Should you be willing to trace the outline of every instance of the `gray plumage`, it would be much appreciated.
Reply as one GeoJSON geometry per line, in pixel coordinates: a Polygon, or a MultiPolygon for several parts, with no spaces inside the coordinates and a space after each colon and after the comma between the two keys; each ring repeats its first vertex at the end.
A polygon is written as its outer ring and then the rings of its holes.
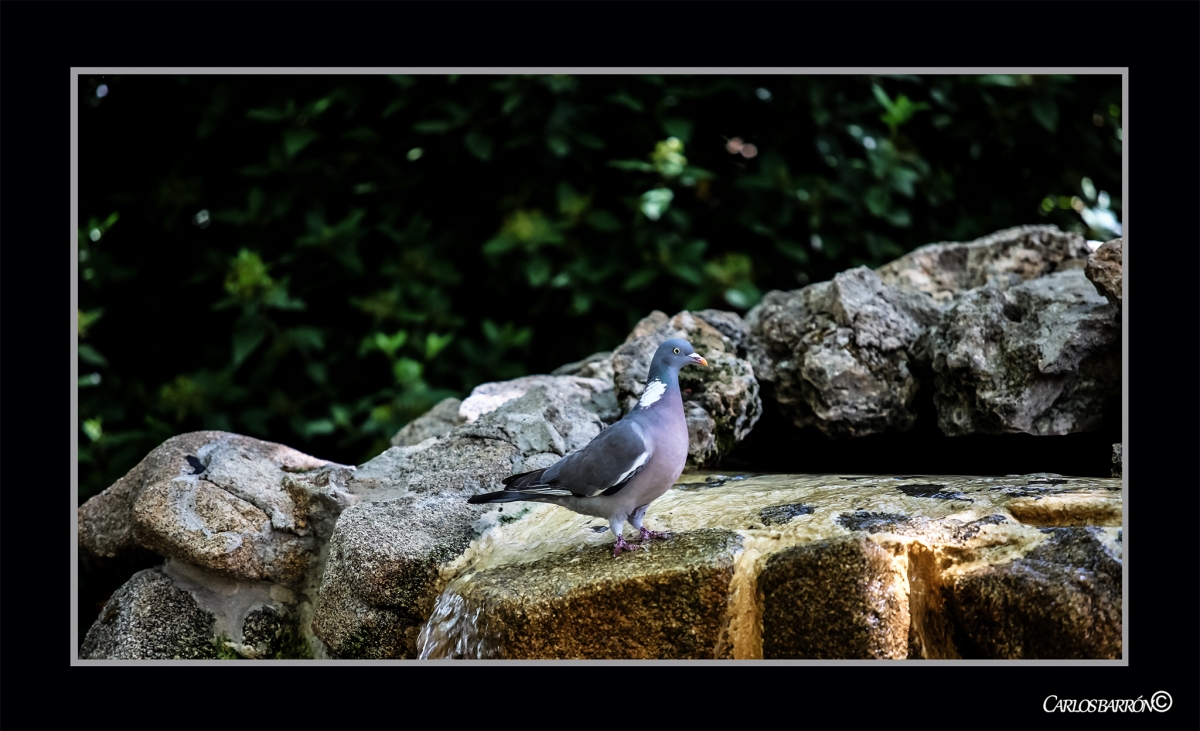
{"type": "Polygon", "coordinates": [[[652,359],[644,391],[638,402],[624,418],[604,430],[584,447],[548,468],[511,476],[505,479],[503,491],[474,496],[467,501],[472,504],[518,501],[550,502],[582,514],[605,518],[616,537],[614,555],[635,548],[623,540],[622,529],[626,520],[640,531],[642,541],[666,536],[643,527],[642,521],[649,504],[670,489],[684,469],[688,451],[688,434],[678,379],[679,369],[688,364],[708,365],[686,340],[676,338],[662,342],[652,359]]]}

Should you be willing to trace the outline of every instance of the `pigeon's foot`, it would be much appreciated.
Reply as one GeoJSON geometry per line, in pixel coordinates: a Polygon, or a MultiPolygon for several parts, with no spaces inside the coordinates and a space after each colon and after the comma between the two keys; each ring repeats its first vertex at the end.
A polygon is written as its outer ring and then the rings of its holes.
{"type": "Polygon", "coordinates": [[[639,529],[641,535],[640,539],[643,543],[649,540],[655,540],[668,538],[672,535],[668,532],[653,531],[643,527],[639,529]]]}
{"type": "Polygon", "coordinates": [[[618,557],[622,551],[633,551],[639,549],[645,550],[645,547],[637,544],[628,544],[621,535],[617,535],[617,539],[613,551],[614,558],[618,557]]]}

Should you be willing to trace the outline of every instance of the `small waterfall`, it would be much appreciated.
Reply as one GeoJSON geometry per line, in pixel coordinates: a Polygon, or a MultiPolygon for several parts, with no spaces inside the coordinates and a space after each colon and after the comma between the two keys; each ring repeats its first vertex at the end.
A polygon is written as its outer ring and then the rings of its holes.
{"type": "Polygon", "coordinates": [[[418,659],[481,659],[495,656],[493,642],[488,639],[486,629],[487,617],[483,607],[465,598],[457,589],[464,585],[458,580],[451,582],[437,599],[430,618],[422,627],[417,640],[418,659]]]}

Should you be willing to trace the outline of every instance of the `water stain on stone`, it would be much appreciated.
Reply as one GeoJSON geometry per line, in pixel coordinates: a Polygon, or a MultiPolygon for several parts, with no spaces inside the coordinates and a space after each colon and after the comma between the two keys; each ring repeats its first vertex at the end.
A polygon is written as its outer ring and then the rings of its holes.
{"type": "Polygon", "coordinates": [[[786,524],[796,517],[802,515],[812,514],[815,509],[811,506],[799,503],[794,503],[767,507],[760,510],[759,515],[764,525],[782,525],[786,524]]]}
{"type": "Polygon", "coordinates": [[[853,531],[866,531],[870,533],[889,531],[909,523],[909,516],[902,514],[879,512],[873,512],[859,509],[851,513],[841,513],[835,521],[844,528],[853,531]]]}
{"type": "Polygon", "coordinates": [[[189,474],[196,475],[201,474],[207,468],[196,456],[188,455],[184,458],[194,471],[189,474]]]}
{"type": "Polygon", "coordinates": [[[910,497],[931,498],[946,500],[952,500],[974,502],[971,498],[967,497],[964,493],[956,491],[945,491],[946,485],[930,483],[918,484],[898,485],[897,488],[910,497]]]}

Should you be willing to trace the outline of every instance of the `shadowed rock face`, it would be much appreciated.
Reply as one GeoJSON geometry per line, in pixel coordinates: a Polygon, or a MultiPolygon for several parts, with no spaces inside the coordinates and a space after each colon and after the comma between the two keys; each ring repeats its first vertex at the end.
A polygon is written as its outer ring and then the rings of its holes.
{"type": "Polygon", "coordinates": [[[1020,284],[1005,291],[986,287],[963,295],[951,307],[930,337],[940,429],[949,436],[977,433],[1023,432],[1041,435],[1060,435],[1097,428],[1105,401],[1120,392],[1120,326],[1110,306],[1078,270],[1069,270],[1020,284]]]}
{"type": "Polygon", "coordinates": [[[746,317],[751,332],[749,356],[758,378],[770,388],[771,396],[796,427],[815,426],[830,436],[851,436],[910,429],[917,416],[912,404],[919,384],[912,368],[919,339],[924,332],[923,322],[931,321],[935,306],[886,287],[872,271],[861,268],[839,274],[830,282],[819,283],[790,293],[770,292],[746,317]]]}
{"type": "MultiPolygon", "coordinates": [[[[1004,230],[970,243],[943,243],[924,246],[874,271],[858,269],[840,273],[833,280],[790,292],[770,292],[747,314],[749,358],[769,397],[796,427],[814,426],[829,436],[853,436],[910,430],[915,420],[914,396],[920,387],[933,389],[939,428],[948,436],[1020,432],[1058,435],[1097,429],[1104,404],[1120,393],[1120,322],[1117,311],[1096,294],[1082,273],[1089,253],[1082,236],[1044,225],[1004,230]]],[[[1111,246],[1088,266],[1096,277],[1117,248],[1111,246]]]]}
{"type": "Polygon", "coordinates": [[[1085,271],[1086,277],[1094,284],[1096,291],[1107,299],[1111,303],[1119,306],[1122,301],[1122,280],[1123,238],[1118,238],[1103,244],[1095,251],[1089,255],[1085,271]]]}
{"type": "Polygon", "coordinates": [[[681,312],[670,318],[658,310],[640,321],[626,340],[614,353],[612,359],[617,397],[625,414],[633,407],[645,386],[645,381],[654,352],[664,340],[679,337],[688,340],[709,363],[709,367],[690,367],[682,369],[679,376],[689,432],[689,466],[712,464],[747,436],[763,411],[753,367],[745,357],[746,325],[736,313],[711,310],[697,312],[681,312]]]}
{"type": "Polygon", "coordinates": [[[85,637],[79,656],[84,659],[209,659],[218,656],[213,636],[214,617],[200,608],[191,595],[178,587],[158,569],[147,569],[136,574],[110,598],[98,618],[85,637]]]}
{"type": "Polygon", "coordinates": [[[1019,559],[1005,564],[984,567],[959,575],[948,588],[964,657],[1042,659],[1120,658],[1122,650],[1122,611],[1121,598],[1122,564],[1119,554],[1097,528],[1047,528],[1048,540],[1019,559]]]}

